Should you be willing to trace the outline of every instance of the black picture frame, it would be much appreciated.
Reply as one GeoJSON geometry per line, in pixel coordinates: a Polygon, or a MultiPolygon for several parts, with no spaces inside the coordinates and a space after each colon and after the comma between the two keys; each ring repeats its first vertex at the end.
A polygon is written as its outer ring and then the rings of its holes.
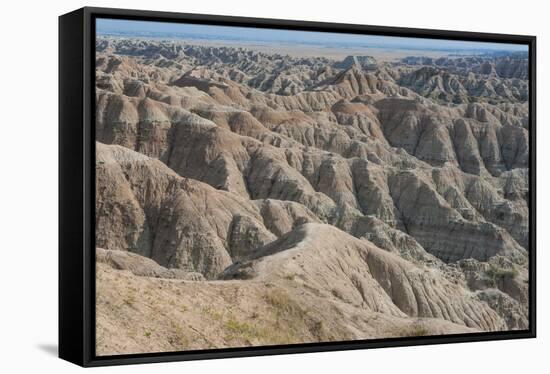
{"type": "Polygon", "coordinates": [[[255,18],[85,7],[59,17],[59,357],[82,366],[97,366],[267,355],[436,344],[527,338],[536,338],[536,37],[530,36],[389,27],[255,18]],[[119,19],[182,22],[186,23],[317,31],[454,40],[526,44],[529,48],[529,119],[530,123],[529,182],[529,252],[529,320],[529,330],[421,337],[410,337],[340,342],[205,350],[196,351],[95,356],[95,221],[94,214],[95,200],[95,109],[94,85],[95,75],[95,19],[99,17],[119,19]]]}

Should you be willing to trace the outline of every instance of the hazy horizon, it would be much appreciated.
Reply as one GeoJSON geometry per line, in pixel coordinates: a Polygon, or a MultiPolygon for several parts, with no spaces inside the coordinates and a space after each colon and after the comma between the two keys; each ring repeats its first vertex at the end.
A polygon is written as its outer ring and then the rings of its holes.
{"type": "Polygon", "coordinates": [[[165,22],[122,20],[101,18],[96,20],[96,34],[104,36],[136,36],[154,38],[181,39],[238,40],[243,42],[304,44],[342,48],[353,48],[361,47],[368,48],[452,51],[495,51],[528,52],[528,45],[514,44],[460,41],[403,37],[365,35],[361,34],[347,34],[328,32],[319,32],[262,28],[255,28],[253,33],[249,27],[220,26],[165,22]]]}

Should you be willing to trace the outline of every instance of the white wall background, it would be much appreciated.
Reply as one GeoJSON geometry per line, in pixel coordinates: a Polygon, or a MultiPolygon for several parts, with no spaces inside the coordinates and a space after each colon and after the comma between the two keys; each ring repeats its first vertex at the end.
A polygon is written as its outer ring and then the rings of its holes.
{"type": "Polygon", "coordinates": [[[550,219],[546,216],[550,208],[550,177],[548,173],[550,132],[550,78],[550,27],[543,1],[515,0],[484,1],[460,0],[450,2],[417,0],[357,1],[348,0],[322,1],[276,0],[272,1],[244,0],[170,1],[166,0],[50,1],[32,1],[11,0],[2,3],[0,27],[0,97],[0,246],[1,250],[0,281],[0,371],[7,373],[38,371],[64,373],[76,371],[77,367],[56,358],[57,334],[57,24],[57,16],[85,5],[274,18],[487,32],[529,34],[538,36],[538,262],[538,339],[532,340],[508,341],[369,350],[147,365],[94,369],[95,373],[139,373],[146,372],[165,373],[178,371],[208,373],[355,373],[359,372],[456,373],[477,372],[481,373],[542,372],[550,351],[549,260],[545,245],[550,238],[550,219]]]}

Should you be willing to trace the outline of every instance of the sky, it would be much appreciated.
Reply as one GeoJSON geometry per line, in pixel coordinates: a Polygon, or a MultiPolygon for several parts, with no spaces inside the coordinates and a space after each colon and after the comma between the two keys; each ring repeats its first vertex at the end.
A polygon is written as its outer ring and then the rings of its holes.
{"type": "Polygon", "coordinates": [[[455,50],[528,51],[528,45],[460,41],[431,39],[349,34],[288,30],[226,26],[201,25],[167,22],[142,21],[107,19],[96,19],[96,34],[101,35],[121,35],[166,38],[175,39],[179,38],[225,40],[239,40],[249,42],[275,42],[323,45],[327,46],[388,48],[405,49],[438,50],[451,51],[455,50]]]}

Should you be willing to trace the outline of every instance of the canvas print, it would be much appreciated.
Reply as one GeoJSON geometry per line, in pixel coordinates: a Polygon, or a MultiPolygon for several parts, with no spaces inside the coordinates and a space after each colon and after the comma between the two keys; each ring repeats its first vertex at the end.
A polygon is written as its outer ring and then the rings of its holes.
{"type": "Polygon", "coordinates": [[[96,296],[95,346],[97,356],[450,335],[529,329],[529,59],[526,45],[130,20],[100,18],[96,20],[95,65],[95,190],[96,296]]]}

